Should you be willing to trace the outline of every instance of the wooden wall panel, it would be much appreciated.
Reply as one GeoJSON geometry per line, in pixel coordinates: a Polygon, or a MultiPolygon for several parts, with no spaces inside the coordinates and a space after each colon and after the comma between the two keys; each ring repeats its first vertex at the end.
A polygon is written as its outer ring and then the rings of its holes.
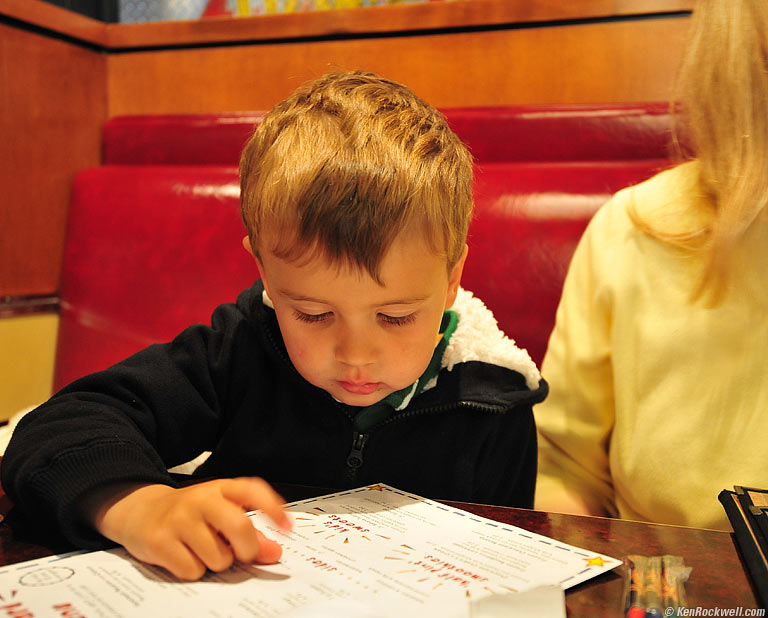
{"type": "Polygon", "coordinates": [[[332,69],[364,68],[403,82],[436,106],[489,105],[536,103],[611,102],[665,100],[670,97],[675,68],[683,46],[689,19],[683,16],[666,16],[658,18],[472,32],[308,42],[253,44],[228,47],[113,53],[108,57],[108,81],[109,115],[151,113],[206,112],[268,109],[302,83],[332,69]]]}
{"type": "Polygon", "coordinates": [[[72,178],[77,170],[98,164],[100,157],[100,127],[106,117],[106,64],[103,54],[88,48],[0,23],[0,297],[51,294],[58,290],[67,209],[72,178]]]}

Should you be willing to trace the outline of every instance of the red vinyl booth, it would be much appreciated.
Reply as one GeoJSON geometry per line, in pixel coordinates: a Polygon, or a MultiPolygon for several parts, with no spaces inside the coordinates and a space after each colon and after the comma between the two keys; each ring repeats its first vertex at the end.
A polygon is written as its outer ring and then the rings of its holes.
{"type": "MultiPolygon", "coordinates": [[[[212,115],[117,117],[106,122],[103,133],[103,165],[78,173],[73,186],[61,287],[61,316],[56,360],[55,389],[86,373],[101,369],[154,342],[167,341],[188,324],[208,321],[214,306],[232,300],[258,276],[253,260],[240,245],[245,232],[239,217],[237,166],[239,152],[262,112],[212,115]]],[[[470,251],[462,284],[492,308],[503,330],[539,363],[545,351],[568,262],[589,218],[616,190],[643,180],[671,164],[667,153],[672,121],[666,104],[545,106],[443,109],[451,126],[468,145],[476,161],[475,195],[476,211],[470,230],[470,251]]]]}

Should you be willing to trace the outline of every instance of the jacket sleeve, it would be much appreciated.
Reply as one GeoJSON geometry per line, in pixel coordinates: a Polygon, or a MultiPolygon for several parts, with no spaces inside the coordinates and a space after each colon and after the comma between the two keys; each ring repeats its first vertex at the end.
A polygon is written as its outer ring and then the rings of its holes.
{"type": "MultiPolygon", "coordinates": [[[[513,430],[517,438],[515,448],[506,454],[506,469],[502,471],[497,489],[499,493],[490,503],[519,508],[533,508],[534,500],[534,495],[537,479],[537,435],[533,413],[530,405],[525,405],[517,408],[514,412],[516,423],[513,430]]],[[[543,391],[545,397],[547,385],[542,379],[538,391],[543,391]]]]}
{"type": "Polygon", "coordinates": [[[535,391],[528,390],[525,386],[525,379],[521,374],[517,374],[520,386],[520,401],[514,405],[503,415],[497,428],[491,434],[487,442],[480,451],[478,468],[487,471],[478,481],[478,487],[471,500],[475,502],[520,508],[532,508],[534,503],[534,494],[537,478],[537,434],[534,419],[533,408],[547,396],[548,384],[541,378],[535,391]]]}
{"type": "Polygon", "coordinates": [[[58,528],[68,540],[78,546],[91,548],[102,547],[107,541],[80,521],[78,507],[84,496],[99,488],[123,482],[174,484],[166,469],[188,460],[214,445],[231,400],[237,397],[236,388],[246,362],[235,357],[256,346],[254,330],[236,305],[222,305],[215,310],[211,326],[196,325],[185,330],[170,343],[154,345],[105,370],[76,380],[20,421],[2,460],[2,485],[16,507],[41,524],[58,528]]]}
{"type": "MultiPolygon", "coordinates": [[[[535,505],[537,509],[599,515],[615,514],[608,456],[608,447],[615,415],[611,341],[611,321],[612,294],[610,282],[614,257],[610,253],[621,245],[621,239],[611,239],[610,209],[624,206],[609,203],[600,210],[590,223],[575,252],[566,278],[554,328],[542,366],[542,373],[551,387],[547,400],[534,409],[539,440],[539,460],[535,505]]],[[[613,199],[620,201],[624,199],[621,193],[613,199]]]]}

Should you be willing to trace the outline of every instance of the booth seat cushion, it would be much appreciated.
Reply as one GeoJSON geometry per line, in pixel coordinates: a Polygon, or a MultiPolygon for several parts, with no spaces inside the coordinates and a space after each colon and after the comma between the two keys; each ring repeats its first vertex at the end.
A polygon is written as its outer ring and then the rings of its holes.
{"type": "Polygon", "coordinates": [[[234,167],[199,167],[105,166],[78,173],[73,186],[62,278],[60,322],[55,367],[55,389],[87,373],[102,369],[151,343],[168,340],[188,324],[209,322],[211,311],[218,303],[234,300],[238,292],[254,282],[259,277],[254,261],[240,245],[245,232],[239,214],[237,171],[234,167]]]}
{"type": "Polygon", "coordinates": [[[237,165],[243,146],[266,112],[186,115],[154,115],[122,116],[109,119],[105,122],[102,132],[102,155],[104,164],[158,165],[237,165]]]}
{"type": "MultiPolygon", "coordinates": [[[[237,170],[233,166],[192,166],[108,165],[78,173],[73,190],[61,288],[61,316],[55,376],[56,389],[87,373],[102,369],[151,343],[169,340],[189,323],[208,323],[212,309],[221,302],[230,302],[259,276],[254,261],[240,245],[245,232],[239,213],[237,170]]],[[[478,165],[475,184],[476,214],[470,228],[470,251],[462,284],[486,302],[497,318],[501,327],[540,363],[546,347],[568,262],[586,223],[597,208],[617,189],[647,178],[667,163],[663,160],[599,162],[493,163],[478,165]]]]}
{"type": "Polygon", "coordinates": [[[513,161],[527,162],[544,161],[613,161],[667,158],[673,119],[666,103],[641,103],[636,104],[521,106],[457,108],[443,110],[450,126],[469,147],[475,159],[478,163],[513,161]]]}
{"type": "MultiPolygon", "coordinates": [[[[666,158],[671,128],[669,105],[662,103],[636,104],[523,106],[458,108],[441,109],[452,128],[469,147],[477,162],[528,161],[599,161],[666,158]]],[[[105,164],[206,164],[237,165],[240,151],[265,112],[249,112],[203,115],[126,116],[109,119],[103,127],[103,156],[105,164]]]]}

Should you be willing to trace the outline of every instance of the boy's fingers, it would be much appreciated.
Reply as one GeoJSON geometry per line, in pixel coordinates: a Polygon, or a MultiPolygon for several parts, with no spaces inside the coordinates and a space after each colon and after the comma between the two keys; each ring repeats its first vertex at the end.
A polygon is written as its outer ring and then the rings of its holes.
{"type": "Polygon", "coordinates": [[[265,563],[277,561],[281,554],[281,548],[276,542],[270,541],[255,529],[250,519],[244,513],[241,506],[231,501],[222,501],[207,508],[204,513],[205,520],[213,528],[228,542],[232,552],[239,561],[248,563],[257,561],[265,563]]]}
{"type": "Polygon", "coordinates": [[[200,579],[204,574],[206,570],[206,566],[187,546],[180,542],[176,542],[165,550],[161,557],[155,557],[151,555],[145,557],[137,556],[142,560],[161,567],[167,570],[180,579],[190,581],[194,581],[200,579]]]}
{"type": "Polygon", "coordinates": [[[232,549],[220,536],[217,531],[212,529],[203,520],[196,525],[188,528],[180,535],[182,541],[208,569],[217,572],[225,571],[233,563],[234,557],[232,549]]]}
{"type": "Polygon", "coordinates": [[[278,562],[282,554],[282,548],[280,544],[275,541],[268,538],[256,529],[260,550],[254,561],[261,564],[273,564],[278,562]]]}
{"type": "Polygon", "coordinates": [[[247,510],[261,510],[283,530],[290,530],[291,522],[283,509],[284,501],[267,482],[262,479],[254,477],[250,478],[241,477],[236,479],[232,479],[222,486],[222,493],[227,499],[239,504],[247,510]]]}

